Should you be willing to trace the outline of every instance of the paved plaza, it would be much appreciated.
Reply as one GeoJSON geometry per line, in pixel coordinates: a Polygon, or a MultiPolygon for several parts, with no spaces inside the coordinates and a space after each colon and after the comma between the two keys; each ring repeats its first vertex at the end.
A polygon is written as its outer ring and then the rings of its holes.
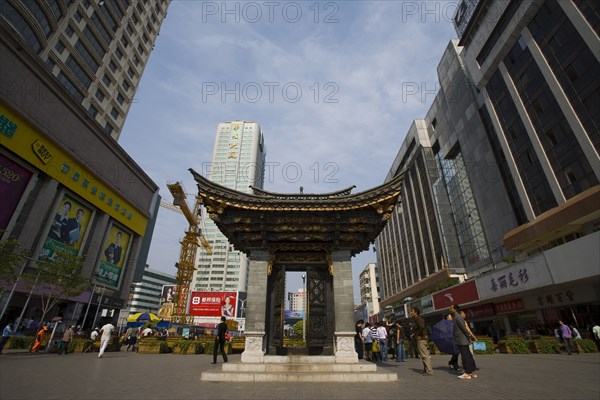
{"type": "MultiPolygon", "coordinates": [[[[9,350],[0,356],[0,400],[21,399],[115,399],[124,400],[145,399],[225,399],[232,400],[255,399],[447,399],[595,399],[600,398],[600,354],[562,355],[512,355],[498,354],[475,357],[479,367],[478,378],[468,381],[459,380],[447,367],[448,356],[432,356],[434,376],[421,376],[421,362],[416,358],[403,363],[388,362],[380,364],[380,368],[398,373],[398,382],[390,383],[322,384],[300,383],[217,383],[200,381],[201,372],[221,367],[211,365],[212,356],[204,355],[187,356],[168,354],[149,355],[126,352],[106,353],[102,359],[97,359],[97,353],[60,355],[54,354],[34,354],[21,351],[9,350]]],[[[232,355],[229,362],[240,362],[240,355],[232,355]]]]}

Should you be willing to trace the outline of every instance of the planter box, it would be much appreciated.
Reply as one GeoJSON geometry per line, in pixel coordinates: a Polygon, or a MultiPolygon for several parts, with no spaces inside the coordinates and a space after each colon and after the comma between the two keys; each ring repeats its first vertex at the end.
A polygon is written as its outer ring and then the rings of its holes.
{"type": "Polygon", "coordinates": [[[500,353],[508,354],[512,354],[513,353],[511,347],[508,345],[504,343],[499,343],[498,346],[500,353]]]}
{"type": "Polygon", "coordinates": [[[194,343],[193,343],[184,351],[178,347],[173,347],[173,351],[172,352],[173,354],[186,355],[195,355],[196,353],[196,347],[194,343]]]}
{"type": "Polygon", "coordinates": [[[160,352],[160,344],[148,344],[140,343],[137,348],[137,352],[143,354],[159,354],[160,352]]]}

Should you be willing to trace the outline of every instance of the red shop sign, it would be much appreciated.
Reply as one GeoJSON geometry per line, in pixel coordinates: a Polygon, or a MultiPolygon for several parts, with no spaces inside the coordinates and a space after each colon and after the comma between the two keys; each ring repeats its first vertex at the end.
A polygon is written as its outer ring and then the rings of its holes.
{"type": "Polygon", "coordinates": [[[524,309],[524,305],[522,299],[515,299],[517,300],[513,300],[495,304],[495,308],[497,313],[505,313],[510,312],[519,311],[524,309]]]}
{"type": "Polygon", "coordinates": [[[490,317],[496,314],[495,313],[493,303],[489,303],[470,308],[465,311],[466,315],[468,319],[481,318],[490,317]]]}
{"type": "Polygon", "coordinates": [[[448,308],[453,304],[461,305],[465,303],[470,303],[479,300],[479,297],[475,280],[472,280],[460,285],[450,288],[438,293],[433,294],[434,305],[436,310],[448,308]]]}

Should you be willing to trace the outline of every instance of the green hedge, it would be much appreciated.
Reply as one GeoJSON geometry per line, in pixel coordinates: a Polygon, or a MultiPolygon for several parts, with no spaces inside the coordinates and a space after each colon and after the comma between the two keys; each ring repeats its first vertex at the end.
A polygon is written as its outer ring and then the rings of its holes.
{"type": "Polygon", "coordinates": [[[31,336],[11,336],[8,342],[4,348],[11,349],[31,349],[35,341],[35,337],[31,336]]]}
{"type": "Polygon", "coordinates": [[[505,346],[509,348],[513,354],[531,354],[529,347],[529,345],[527,341],[521,338],[513,337],[508,337],[504,339],[501,339],[498,343],[499,347],[505,346]]]}
{"type": "Polygon", "coordinates": [[[576,347],[579,351],[579,347],[584,350],[585,353],[591,353],[598,352],[598,349],[594,341],[590,339],[575,339],[571,341],[576,347]]]}

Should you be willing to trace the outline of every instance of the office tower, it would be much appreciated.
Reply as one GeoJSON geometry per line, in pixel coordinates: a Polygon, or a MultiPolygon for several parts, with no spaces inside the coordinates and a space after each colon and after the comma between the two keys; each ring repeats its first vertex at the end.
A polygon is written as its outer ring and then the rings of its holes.
{"type": "MultiPolygon", "coordinates": [[[[262,130],[257,123],[249,121],[230,121],[218,124],[212,158],[212,162],[203,165],[203,174],[211,180],[224,186],[241,192],[252,193],[251,186],[263,189],[266,152],[262,130]]],[[[235,250],[213,222],[204,212],[202,216],[203,230],[205,236],[213,248],[213,254],[209,255],[204,252],[199,252],[196,271],[193,278],[191,290],[210,291],[246,291],[248,260],[244,254],[235,250]]]]}
{"type": "Polygon", "coordinates": [[[87,112],[89,116],[100,124],[106,133],[118,140],[131,104],[136,101],[134,96],[171,0],[47,0],[43,1],[29,0],[0,1],[0,19],[4,29],[20,36],[22,44],[45,64],[57,80],[87,112]]]}
{"type": "Polygon", "coordinates": [[[140,312],[149,312],[158,314],[161,303],[165,301],[163,298],[163,287],[172,288],[176,288],[176,277],[151,268],[147,265],[143,272],[141,280],[135,280],[130,287],[130,292],[127,305],[127,308],[121,310],[119,317],[119,325],[125,326],[127,317],[132,314],[140,312]]]}
{"type": "Polygon", "coordinates": [[[377,264],[373,263],[368,263],[359,276],[360,303],[364,308],[364,314],[360,317],[365,319],[365,321],[369,320],[368,318],[376,315],[380,312],[379,301],[380,291],[379,287],[380,281],[377,264]]]}
{"type": "MultiPolygon", "coordinates": [[[[0,2],[0,167],[9,178],[0,180],[1,203],[0,230],[1,239],[13,238],[32,255],[16,273],[35,273],[38,258],[56,260],[62,251],[78,255],[83,259],[82,274],[90,279],[89,288],[79,295],[64,299],[46,313],[46,319],[63,316],[63,322],[89,325],[93,322],[86,310],[100,307],[98,323],[116,319],[128,296],[130,283],[143,272],[160,200],[158,187],[116,142],[147,59],[169,2],[112,0],[97,1],[49,0],[13,0],[0,2]]],[[[24,285],[6,284],[0,302],[0,319],[42,318],[41,284],[31,291],[24,285]]]]}
{"type": "Polygon", "coordinates": [[[476,328],[482,330],[492,327],[508,333],[555,324],[561,319],[583,326],[598,318],[598,261],[600,180],[600,51],[597,3],[584,1],[488,1],[464,0],[459,3],[454,20],[459,39],[450,42],[438,66],[440,90],[425,118],[413,124],[386,179],[406,172],[401,204],[378,239],[376,245],[382,280],[382,306],[402,307],[405,301],[421,309],[426,318],[438,319],[453,301],[465,305],[476,328]]]}

